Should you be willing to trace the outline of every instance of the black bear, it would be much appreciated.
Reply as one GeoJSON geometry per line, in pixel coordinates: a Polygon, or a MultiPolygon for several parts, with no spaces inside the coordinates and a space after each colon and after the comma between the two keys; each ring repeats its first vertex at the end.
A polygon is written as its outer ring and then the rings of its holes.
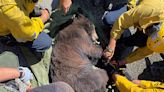
{"type": "Polygon", "coordinates": [[[53,82],[59,81],[63,81],[69,84],[75,91],[76,92],[105,92],[108,79],[108,77],[106,71],[98,68],[93,65],[91,59],[90,61],[89,57],[101,58],[103,49],[92,43],[97,39],[97,35],[95,29],[95,28],[92,22],[82,15],[78,15],[78,16],[74,18],[72,23],[68,26],[59,32],[57,36],[56,35],[56,40],[55,44],[53,48],[51,66],[50,70],[51,74],[51,78],[53,82]]]}

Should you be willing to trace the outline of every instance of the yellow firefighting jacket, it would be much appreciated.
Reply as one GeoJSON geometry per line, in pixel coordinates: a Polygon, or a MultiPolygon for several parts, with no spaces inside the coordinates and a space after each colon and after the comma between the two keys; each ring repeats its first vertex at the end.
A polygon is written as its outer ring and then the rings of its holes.
{"type": "Polygon", "coordinates": [[[139,5],[140,2],[142,2],[142,0],[128,0],[128,5],[127,3],[128,9],[130,9],[136,7],[138,5],[139,5]]]}
{"type": "Polygon", "coordinates": [[[35,3],[32,2],[32,0],[0,0],[0,36],[9,35],[7,34],[12,34],[15,39],[20,42],[31,41],[35,39],[42,30],[44,27],[44,25],[42,21],[39,17],[34,17],[30,19],[29,17],[29,13],[34,9],[35,3]]]}
{"type": "Polygon", "coordinates": [[[116,84],[117,88],[121,91],[119,92],[164,92],[164,83],[158,82],[149,81],[141,80],[140,85],[139,86],[130,81],[126,78],[122,76],[119,76],[119,74],[116,78],[116,84]]]}
{"type": "MultiPolygon", "coordinates": [[[[141,32],[142,31],[145,32],[145,29],[149,26],[155,23],[157,23],[164,19],[164,1],[162,0],[140,0],[140,4],[133,8],[122,14],[114,24],[112,30],[110,34],[112,38],[119,39],[121,35],[124,31],[126,29],[132,26],[139,28],[141,32]]],[[[146,47],[142,47],[144,48],[139,48],[128,56],[125,60],[128,62],[126,63],[130,63],[143,58],[148,55],[149,55],[153,53],[154,52],[150,50],[146,47]]]]}

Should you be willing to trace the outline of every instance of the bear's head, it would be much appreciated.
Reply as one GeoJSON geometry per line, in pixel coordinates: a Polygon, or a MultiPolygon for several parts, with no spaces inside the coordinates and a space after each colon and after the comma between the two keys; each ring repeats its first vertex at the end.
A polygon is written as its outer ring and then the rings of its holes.
{"type": "Polygon", "coordinates": [[[97,42],[98,38],[98,36],[95,29],[95,25],[87,18],[81,14],[76,14],[76,15],[73,20],[73,22],[76,26],[76,24],[79,25],[84,28],[87,33],[88,33],[89,37],[91,37],[91,38],[93,42],[97,42]]]}

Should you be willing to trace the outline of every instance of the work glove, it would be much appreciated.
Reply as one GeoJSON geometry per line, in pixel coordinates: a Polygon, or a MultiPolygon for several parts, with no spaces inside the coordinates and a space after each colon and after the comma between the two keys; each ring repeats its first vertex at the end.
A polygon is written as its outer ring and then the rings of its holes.
{"type": "Polygon", "coordinates": [[[108,76],[112,76],[113,74],[113,73],[117,72],[117,70],[115,66],[110,63],[108,63],[105,65],[105,69],[108,75],[108,76]]]}
{"type": "Polygon", "coordinates": [[[109,79],[107,85],[112,85],[114,82],[113,78],[112,80],[112,75],[115,73],[117,73],[117,70],[115,66],[108,62],[107,64],[104,60],[102,60],[98,62],[96,66],[100,68],[105,70],[107,74],[109,79]]]}
{"type": "Polygon", "coordinates": [[[102,59],[98,61],[96,67],[98,67],[105,70],[107,72],[108,76],[113,76],[111,75],[115,72],[117,72],[117,67],[110,62],[107,62],[107,60],[103,58],[102,59]]]}
{"type": "Polygon", "coordinates": [[[30,83],[30,80],[34,79],[33,78],[32,72],[27,68],[25,67],[19,67],[18,70],[19,68],[20,76],[20,80],[22,81],[27,85],[31,84],[30,83]]]}

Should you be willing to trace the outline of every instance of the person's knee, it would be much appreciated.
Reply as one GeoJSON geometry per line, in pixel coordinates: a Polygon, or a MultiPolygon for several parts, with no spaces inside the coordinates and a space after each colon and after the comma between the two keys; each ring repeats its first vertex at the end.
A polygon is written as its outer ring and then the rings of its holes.
{"type": "Polygon", "coordinates": [[[117,10],[111,11],[106,11],[106,12],[103,16],[103,21],[104,23],[109,25],[113,25],[116,20],[118,19],[121,14],[127,11],[127,6],[125,6],[117,10]]]}
{"type": "Polygon", "coordinates": [[[43,32],[41,33],[40,34],[36,40],[35,39],[32,45],[32,49],[33,48],[38,52],[43,52],[49,48],[52,44],[52,40],[50,36],[49,38],[49,35],[43,32]]]}

